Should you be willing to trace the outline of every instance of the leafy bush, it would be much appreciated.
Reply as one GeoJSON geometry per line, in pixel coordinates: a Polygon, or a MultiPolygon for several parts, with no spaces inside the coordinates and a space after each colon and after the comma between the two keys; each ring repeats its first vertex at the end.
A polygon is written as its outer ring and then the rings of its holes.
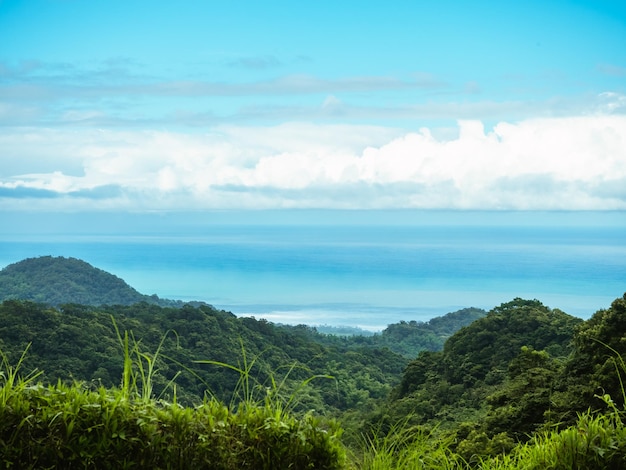
{"type": "Polygon", "coordinates": [[[293,469],[342,468],[343,449],[339,441],[340,429],[333,424],[325,425],[311,414],[300,419],[264,406],[244,406],[235,411],[212,399],[195,408],[185,408],[173,403],[132,399],[126,400],[120,390],[99,389],[91,392],[78,384],[58,386],[29,386],[9,395],[0,408],[0,453],[4,465],[22,468],[138,468],[223,469],[293,469]]]}
{"type": "MultiPolygon", "coordinates": [[[[255,401],[253,394],[235,406],[228,406],[214,398],[206,399],[197,408],[183,407],[174,401],[170,403],[149,397],[154,362],[158,353],[153,356],[140,352],[137,343],[131,344],[126,333],[120,340],[124,347],[125,364],[121,387],[91,389],[81,383],[65,384],[61,382],[47,387],[35,382],[37,375],[18,376],[18,368],[9,365],[6,356],[2,354],[4,370],[0,375],[0,454],[3,466],[25,469],[46,468],[111,468],[224,469],[338,469],[344,466],[344,449],[339,439],[342,431],[334,421],[323,421],[309,413],[297,419],[279,398],[255,401]]],[[[248,381],[248,368],[242,370],[242,384],[248,381]]]]}

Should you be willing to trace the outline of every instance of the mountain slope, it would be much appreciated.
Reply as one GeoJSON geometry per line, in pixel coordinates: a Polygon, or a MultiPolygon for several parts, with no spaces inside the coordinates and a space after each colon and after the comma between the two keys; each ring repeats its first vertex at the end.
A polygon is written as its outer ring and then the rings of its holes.
{"type": "Polygon", "coordinates": [[[36,258],[31,258],[9,265],[0,271],[0,301],[10,299],[18,299],[34,301],[55,306],[71,303],[90,305],[129,305],[140,302],[146,302],[156,304],[171,304],[171,301],[164,301],[155,296],[149,296],[141,294],[118,277],[100,269],[96,268],[84,261],[74,258],[45,256],[36,258]]]}
{"type": "Polygon", "coordinates": [[[372,407],[373,400],[384,398],[397,381],[408,361],[387,349],[365,347],[350,349],[340,346],[324,346],[312,340],[304,327],[281,326],[249,317],[239,317],[207,305],[173,308],[146,304],[91,306],[68,304],[56,308],[21,300],[7,300],[0,304],[0,351],[8,356],[10,365],[18,362],[23,351],[28,348],[28,353],[21,365],[22,371],[43,370],[42,380],[47,384],[70,378],[91,383],[102,383],[107,386],[118,384],[123,372],[124,352],[118,333],[128,332],[131,345],[137,343],[141,351],[157,361],[152,382],[156,396],[170,392],[168,385],[175,377],[177,400],[192,404],[201,402],[206,391],[229,403],[241,376],[229,368],[196,362],[209,360],[224,364],[237,364],[243,368],[255,366],[249,372],[251,383],[269,385],[274,380],[287,390],[294,391],[312,376],[334,376],[333,380],[325,379],[316,380],[310,393],[302,397],[307,409],[327,409],[340,410],[372,407]]]}
{"type": "MultiPolygon", "coordinates": [[[[393,392],[386,412],[396,420],[411,413],[414,424],[461,430],[457,434],[460,452],[465,459],[481,454],[501,453],[518,441],[525,440],[554,415],[563,421],[570,408],[572,393],[578,395],[588,387],[576,374],[569,374],[562,368],[565,361],[573,351],[573,339],[584,322],[557,309],[551,309],[538,301],[516,298],[489,311],[487,315],[462,328],[448,338],[441,352],[422,351],[406,368],[399,385],[393,392]]],[[[582,409],[573,410],[572,416],[593,404],[588,399],[582,409]]]]}

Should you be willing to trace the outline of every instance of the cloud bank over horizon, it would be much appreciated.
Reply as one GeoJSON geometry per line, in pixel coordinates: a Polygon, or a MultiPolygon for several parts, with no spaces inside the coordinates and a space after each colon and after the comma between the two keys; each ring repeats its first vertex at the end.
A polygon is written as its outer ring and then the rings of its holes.
{"type": "Polygon", "coordinates": [[[53,2],[40,0],[0,0],[0,85],[0,211],[188,211],[218,209],[276,209],[299,208],[344,209],[626,210],[626,8],[623,1],[604,0],[511,2],[497,5],[490,0],[386,3],[382,2],[210,2],[191,0],[180,5],[162,0],[53,2]]]}
{"type": "Polygon", "coordinates": [[[437,129],[422,128],[414,132],[381,126],[298,123],[294,122],[271,126],[220,126],[202,134],[154,130],[72,129],[20,128],[0,129],[0,146],[13,152],[0,171],[0,200],[5,208],[20,210],[170,210],[311,208],[372,209],[399,208],[434,209],[545,210],[626,210],[626,115],[597,114],[588,116],[527,119],[517,122],[499,122],[488,130],[480,120],[460,120],[456,128],[437,135],[437,129]]]}

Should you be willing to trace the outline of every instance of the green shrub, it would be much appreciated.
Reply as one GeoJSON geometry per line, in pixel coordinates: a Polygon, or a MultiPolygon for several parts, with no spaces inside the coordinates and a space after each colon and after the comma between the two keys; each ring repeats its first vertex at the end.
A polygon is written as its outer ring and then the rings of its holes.
{"type": "MultiPolygon", "coordinates": [[[[199,406],[192,408],[151,398],[151,380],[158,351],[153,356],[140,352],[137,344],[129,345],[129,337],[126,333],[120,340],[124,348],[125,361],[121,387],[91,389],[81,383],[65,384],[61,382],[47,387],[35,382],[37,373],[20,378],[18,368],[9,365],[6,357],[0,352],[4,368],[0,375],[0,460],[5,468],[33,469],[46,468],[82,468],[109,469],[131,468],[172,469],[268,469],[339,469],[344,467],[345,450],[340,441],[341,429],[335,422],[321,420],[309,413],[298,418],[278,399],[267,393],[265,399],[255,401],[251,394],[242,402],[228,406],[214,398],[208,398],[199,406]]],[[[243,368],[242,382],[248,384],[247,370],[243,368]]]]}

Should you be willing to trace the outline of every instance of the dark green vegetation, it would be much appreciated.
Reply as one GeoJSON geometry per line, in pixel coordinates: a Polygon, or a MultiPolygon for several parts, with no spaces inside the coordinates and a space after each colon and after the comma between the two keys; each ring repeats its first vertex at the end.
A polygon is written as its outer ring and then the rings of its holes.
{"type": "Polygon", "coordinates": [[[545,424],[565,418],[568,413],[573,412],[571,419],[575,418],[575,412],[584,410],[591,402],[595,390],[591,391],[586,402],[576,409],[566,406],[559,408],[556,403],[558,387],[570,373],[565,367],[567,359],[573,352],[572,337],[583,322],[558,310],[551,310],[535,300],[531,301],[516,299],[493,309],[485,317],[460,330],[446,342],[443,351],[422,353],[407,367],[400,385],[393,392],[387,419],[395,420],[410,411],[416,423],[435,425],[457,431],[458,449],[465,456],[492,454],[511,449],[516,442],[526,440],[532,433],[545,424]]]}
{"type": "Polygon", "coordinates": [[[272,374],[278,379],[290,372],[290,378],[298,382],[312,375],[332,374],[336,379],[312,383],[306,394],[301,394],[302,408],[338,411],[370,407],[373,400],[384,398],[401,375],[408,360],[390,350],[361,346],[336,337],[315,339],[321,336],[309,327],[279,327],[263,320],[244,318],[207,306],[161,307],[144,303],[127,306],[109,306],[93,307],[71,304],[56,308],[23,301],[5,301],[0,307],[0,348],[7,353],[11,362],[31,343],[30,351],[24,360],[23,368],[30,370],[36,367],[43,371],[42,380],[52,384],[58,380],[76,379],[109,387],[118,383],[124,361],[123,352],[119,347],[115,325],[122,331],[130,331],[145,351],[155,351],[161,347],[161,357],[157,364],[158,372],[153,381],[156,396],[172,394],[165,386],[176,377],[178,401],[185,404],[194,404],[202,401],[205,391],[228,403],[240,375],[226,368],[194,362],[200,360],[211,360],[229,364],[236,363],[241,358],[243,345],[248,357],[258,357],[252,374],[259,384],[269,384],[272,374]],[[324,346],[325,339],[336,344],[324,346]]]}
{"type": "MultiPolygon", "coordinates": [[[[190,305],[207,307],[205,311],[218,311],[203,302],[194,302],[187,304],[177,300],[161,299],[155,295],[150,296],[139,293],[120,278],[78,259],[71,258],[45,256],[37,258],[30,258],[10,265],[0,271],[0,301],[16,299],[27,300],[42,304],[58,307],[70,304],[78,304],[84,306],[102,306],[106,305],[127,306],[140,303],[179,308],[190,305]]],[[[422,350],[441,350],[446,339],[460,328],[469,324],[486,313],[480,309],[468,308],[423,322],[412,321],[389,325],[380,335],[349,327],[321,327],[309,330],[311,339],[331,345],[342,343],[345,347],[364,346],[380,348],[386,347],[408,358],[412,358],[422,350]],[[354,336],[352,340],[333,341],[336,336],[354,336]]]]}
{"type": "Polygon", "coordinates": [[[81,260],[73,258],[43,256],[45,257],[31,258],[9,265],[0,271],[0,301],[12,299],[30,300],[56,306],[68,303],[75,303],[87,305],[129,305],[140,302],[144,302],[161,305],[182,305],[181,302],[171,301],[160,299],[155,295],[149,296],[141,294],[117,276],[96,268],[81,260]]]}
{"type": "Polygon", "coordinates": [[[206,398],[194,408],[180,406],[175,399],[170,402],[153,399],[151,392],[155,357],[141,352],[138,343],[130,341],[127,333],[118,337],[124,353],[124,369],[120,386],[115,388],[89,387],[82,383],[42,385],[37,374],[19,375],[20,360],[14,368],[2,357],[3,366],[0,393],[0,456],[5,467],[25,469],[53,468],[76,469],[92,468],[209,469],[231,470],[238,469],[339,469],[344,467],[345,450],[340,441],[341,429],[333,422],[321,420],[308,413],[296,418],[275,387],[260,400],[248,387],[248,369],[242,369],[238,389],[240,401],[235,405],[227,406],[213,398],[206,398]]]}
{"type": "Polygon", "coordinates": [[[48,305],[12,299],[0,304],[0,347],[5,368],[0,377],[0,449],[5,465],[18,462],[20,468],[62,465],[75,460],[76,467],[113,468],[113,456],[119,457],[116,468],[134,465],[155,468],[479,468],[483,469],[542,468],[625,468],[626,430],[623,424],[626,339],[626,294],[585,322],[533,300],[514,299],[486,313],[471,308],[423,323],[404,322],[390,326],[381,334],[368,337],[327,335],[307,326],[281,326],[252,318],[240,318],[207,305],[161,307],[144,302],[125,306],[48,305]],[[24,374],[21,382],[12,365],[17,364],[24,374]],[[42,371],[36,377],[26,375],[32,370],[42,371]]]}

